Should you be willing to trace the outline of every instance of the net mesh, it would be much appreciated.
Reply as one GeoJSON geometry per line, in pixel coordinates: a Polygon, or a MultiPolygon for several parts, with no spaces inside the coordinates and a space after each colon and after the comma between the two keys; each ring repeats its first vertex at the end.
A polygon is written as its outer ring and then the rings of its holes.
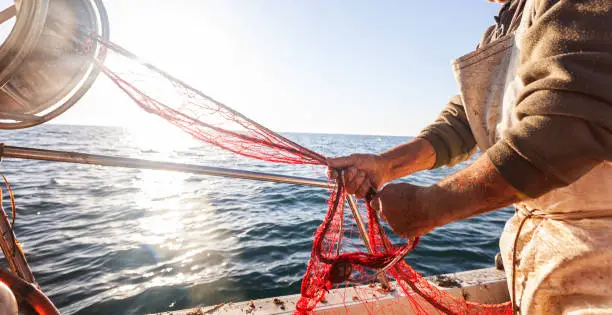
{"type": "MultiPolygon", "coordinates": [[[[302,281],[301,298],[297,304],[295,312],[299,314],[311,313],[319,303],[325,302],[326,293],[334,287],[371,282],[385,275],[394,278],[408,300],[407,306],[416,314],[444,313],[449,314],[511,314],[510,302],[489,305],[469,302],[452,296],[429,282],[404,261],[403,257],[417,245],[418,238],[409,239],[401,246],[394,245],[385,234],[376,214],[366,203],[366,210],[356,210],[365,212],[367,221],[367,241],[372,245],[369,254],[363,243],[358,242],[358,228],[345,212],[346,191],[342,182],[338,181],[335,186],[330,184],[331,193],[328,202],[328,210],[325,218],[314,234],[314,240],[309,262],[302,281]]],[[[264,127],[232,109],[149,64],[143,62],[126,50],[87,31],[82,49],[87,52],[94,45],[101,45],[107,52],[105,61],[94,60],[106,75],[144,110],[160,117],[177,126],[197,139],[243,156],[277,163],[323,165],[327,164],[324,156],[302,146],[264,127]]],[[[384,313],[384,303],[364,303],[369,312],[384,313]]],[[[362,301],[366,299],[356,290],[351,301],[362,301]]],[[[397,313],[397,308],[388,311],[397,313]]]]}

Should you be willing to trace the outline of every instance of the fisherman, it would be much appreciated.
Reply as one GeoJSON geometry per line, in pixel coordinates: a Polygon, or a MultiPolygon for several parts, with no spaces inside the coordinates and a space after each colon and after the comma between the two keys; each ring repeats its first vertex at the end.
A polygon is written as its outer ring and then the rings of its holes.
{"type": "Polygon", "coordinates": [[[330,176],[336,179],[340,168],[348,192],[364,199],[372,187],[378,191],[370,203],[397,234],[407,238],[422,235],[439,226],[513,204],[517,212],[506,224],[499,243],[515,312],[523,314],[597,314],[612,314],[612,0],[512,0],[504,2],[494,25],[488,28],[476,50],[454,61],[453,68],[461,94],[452,98],[434,123],[428,126],[413,140],[380,154],[357,154],[328,160],[330,176]],[[471,165],[429,187],[421,187],[406,183],[382,184],[419,171],[454,165],[471,157],[478,149],[483,153],[471,165]]]}

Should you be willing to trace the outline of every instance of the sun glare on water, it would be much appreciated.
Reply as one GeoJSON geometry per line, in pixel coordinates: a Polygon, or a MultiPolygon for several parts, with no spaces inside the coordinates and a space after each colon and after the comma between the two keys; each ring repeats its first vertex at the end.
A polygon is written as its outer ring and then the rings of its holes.
{"type": "Polygon", "coordinates": [[[164,120],[153,116],[144,114],[139,117],[135,124],[128,126],[129,135],[135,146],[143,150],[151,150],[159,152],[166,155],[173,152],[181,150],[186,150],[190,148],[198,146],[200,142],[179,128],[164,120]]]}

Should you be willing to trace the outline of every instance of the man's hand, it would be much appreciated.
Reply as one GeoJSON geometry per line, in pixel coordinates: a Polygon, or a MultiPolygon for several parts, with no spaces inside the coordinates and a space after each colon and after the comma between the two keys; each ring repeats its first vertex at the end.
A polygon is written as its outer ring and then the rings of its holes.
{"type": "Polygon", "coordinates": [[[370,203],[397,234],[403,237],[419,236],[427,233],[436,227],[503,207],[521,200],[522,194],[509,185],[498,172],[487,156],[483,155],[475,163],[429,187],[422,187],[404,183],[386,185],[370,203]]]}
{"type": "Polygon", "coordinates": [[[399,183],[397,184],[389,184],[384,187],[370,203],[373,208],[379,211],[381,218],[386,221],[397,235],[404,237],[420,236],[429,232],[442,223],[437,220],[441,217],[435,213],[437,209],[432,209],[426,206],[427,196],[424,195],[429,188],[425,187],[417,186],[406,183],[399,183]]]}
{"type": "Polygon", "coordinates": [[[332,158],[328,160],[328,176],[333,179],[337,179],[336,169],[343,168],[343,180],[349,194],[354,194],[359,198],[364,198],[370,189],[378,190],[381,186],[387,182],[410,174],[418,171],[430,168],[434,165],[436,157],[435,151],[429,142],[423,139],[418,138],[411,141],[391,149],[379,155],[373,154],[353,154],[346,157],[332,158]]]}
{"type": "Polygon", "coordinates": [[[383,184],[388,181],[389,168],[381,156],[372,154],[353,154],[349,156],[334,158],[328,160],[328,176],[333,179],[337,179],[338,175],[335,169],[345,169],[342,173],[346,189],[349,194],[353,194],[358,198],[363,198],[367,195],[368,191],[372,188],[376,190],[383,184]]]}

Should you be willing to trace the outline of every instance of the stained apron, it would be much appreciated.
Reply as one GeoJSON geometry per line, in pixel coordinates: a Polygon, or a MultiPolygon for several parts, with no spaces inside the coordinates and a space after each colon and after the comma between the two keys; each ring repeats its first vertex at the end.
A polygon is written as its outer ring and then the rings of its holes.
{"type": "MultiPolygon", "coordinates": [[[[515,205],[517,212],[506,224],[500,242],[500,246],[509,286],[516,312],[523,314],[612,314],[612,162],[601,162],[582,177],[568,186],[553,190],[537,198],[523,201],[515,205]]],[[[528,29],[533,17],[533,1],[526,0],[517,30],[454,61],[453,67],[469,123],[480,150],[484,152],[502,138],[506,130],[520,122],[515,110],[517,96],[525,86],[517,71],[520,61],[521,38],[528,29]]]]}

